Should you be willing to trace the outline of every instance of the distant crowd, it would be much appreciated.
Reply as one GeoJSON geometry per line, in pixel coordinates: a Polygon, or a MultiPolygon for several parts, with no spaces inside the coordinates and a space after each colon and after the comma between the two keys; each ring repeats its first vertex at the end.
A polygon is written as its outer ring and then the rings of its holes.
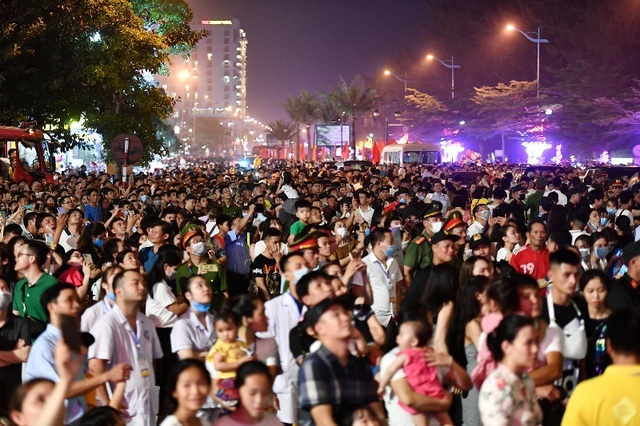
{"type": "Polygon", "coordinates": [[[18,425],[327,425],[640,425],[640,184],[629,184],[630,176],[609,176],[605,168],[591,179],[570,168],[523,170],[506,165],[442,165],[376,166],[362,170],[338,168],[331,163],[264,162],[255,169],[197,161],[133,177],[126,185],[107,173],[87,173],[85,168],[65,172],[54,186],[41,181],[17,182],[0,178],[0,299],[0,413],[5,424],[18,425]]]}

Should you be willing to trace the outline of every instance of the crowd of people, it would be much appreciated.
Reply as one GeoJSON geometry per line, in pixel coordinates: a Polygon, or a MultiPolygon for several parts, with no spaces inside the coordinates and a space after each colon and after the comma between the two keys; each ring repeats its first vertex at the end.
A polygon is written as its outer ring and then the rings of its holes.
{"type": "Polygon", "coordinates": [[[604,173],[582,179],[578,170],[567,168],[516,175],[510,165],[479,166],[476,180],[463,184],[461,165],[376,166],[366,170],[345,170],[329,163],[264,164],[253,170],[201,161],[184,168],[168,167],[149,175],[136,175],[127,186],[105,173],[67,173],[55,185],[1,180],[0,218],[0,415],[10,425],[294,425],[640,425],[640,189],[604,173]]]}

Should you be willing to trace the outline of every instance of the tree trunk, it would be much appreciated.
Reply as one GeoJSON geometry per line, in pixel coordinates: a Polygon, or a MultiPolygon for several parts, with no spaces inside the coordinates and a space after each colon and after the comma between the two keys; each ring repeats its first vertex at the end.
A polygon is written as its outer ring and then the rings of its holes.
{"type": "Polygon", "coordinates": [[[297,137],[295,148],[295,161],[300,161],[300,142],[301,144],[300,137],[299,124],[296,124],[297,131],[296,134],[296,139],[297,137]]]}
{"type": "Polygon", "coordinates": [[[356,146],[355,127],[356,117],[354,116],[351,121],[351,137],[349,143],[349,159],[354,160],[356,159],[356,146]]]}

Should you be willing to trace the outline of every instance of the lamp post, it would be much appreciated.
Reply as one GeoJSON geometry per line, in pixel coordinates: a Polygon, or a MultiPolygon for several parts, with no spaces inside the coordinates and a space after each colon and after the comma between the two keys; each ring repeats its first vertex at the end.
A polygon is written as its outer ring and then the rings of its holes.
{"type": "Polygon", "coordinates": [[[454,99],[455,97],[455,69],[461,68],[460,65],[456,65],[454,62],[454,57],[452,56],[450,61],[448,60],[442,60],[433,56],[429,54],[427,57],[428,60],[436,60],[440,63],[447,68],[451,69],[451,98],[454,99]]]}
{"type": "Polygon", "coordinates": [[[537,32],[524,32],[516,28],[512,25],[507,25],[506,29],[509,31],[516,31],[520,33],[526,37],[530,41],[537,44],[537,54],[536,77],[536,89],[537,97],[539,97],[540,91],[540,43],[549,43],[549,39],[542,39],[540,36],[540,27],[537,28],[537,32]],[[532,35],[536,36],[535,39],[532,35]]]}
{"type": "MultiPolygon", "coordinates": [[[[404,125],[402,123],[398,124],[390,124],[388,118],[388,114],[385,114],[385,136],[384,141],[386,145],[389,141],[389,127],[400,127],[404,125]]],[[[379,117],[381,114],[378,108],[376,108],[373,113],[374,117],[379,117]]],[[[401,117],[401,113],[398,109],[394,113],[394,117],[397,119],[401,117]]]]}
{"type": "Polygon", "coordinates": [[[392,74],[395,78],[404,83],[404,94],[406,98],[408,86],[408,80],[406,71],[405,70],[404,77],[404,78],[399,76],[388,69],[384,71],[384,75],[388,76],[392,74]]]}

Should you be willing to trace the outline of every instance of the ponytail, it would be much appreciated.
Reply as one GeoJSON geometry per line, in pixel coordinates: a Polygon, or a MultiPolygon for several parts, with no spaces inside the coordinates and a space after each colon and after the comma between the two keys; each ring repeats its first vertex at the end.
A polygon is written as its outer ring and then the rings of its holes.
{"type": "Polygon", "coordinates": [[[532,319],[519,315],[509,315],[504,317],[500,323],[487,337],[487,345],[495,361],[500,362],[504,357],[504,353],[502,349],[502,343],[505,341],[512,343],[521,329],[527,326],[533,326],[534,324],[532,319]]]}

